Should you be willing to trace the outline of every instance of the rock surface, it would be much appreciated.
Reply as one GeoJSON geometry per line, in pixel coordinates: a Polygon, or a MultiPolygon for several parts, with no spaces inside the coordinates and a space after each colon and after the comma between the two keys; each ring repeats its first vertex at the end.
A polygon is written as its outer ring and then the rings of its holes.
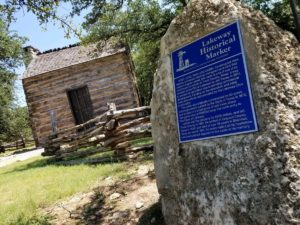
{"type": "Polygon", "coordinates": [[[122,194],[117,193],[113,193],[109,198],[110,200],[114,200],[119,198],[121,195],[122,194]]]}
{"type": "Polygon", "coordinates": [[[171,24],[161,43],[161,55],[160,64],[154,82],[153,96],[151,105],[152,111],[151,117],[153,138],[155,142],[155,168],[159,192],[162,196],[163,211],[167,224],[172,225],[231,225],[278,224],[276,225],[300,224],[300,98],[300,49],[299,44],[293,35],[280,29],[269,19],[261,13],[232,0],[192,0],[182,14],[175,19],[171,24]],[[241,21],[243,35],[249,72],[259,126],[259,132],[178,144],[177,122],[175,111],[170,53],[174,50],[227,24],[238,19],[241,21]]]}

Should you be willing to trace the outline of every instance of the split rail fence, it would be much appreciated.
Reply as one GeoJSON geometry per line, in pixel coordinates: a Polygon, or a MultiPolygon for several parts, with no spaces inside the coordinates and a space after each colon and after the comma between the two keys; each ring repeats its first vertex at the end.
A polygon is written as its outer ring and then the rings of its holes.
{"type": "Polygon", "coordinates": [[[114,103],[108,103],[108,111],[82,124],[62,130],[58,130],[48,137],[43,155],[54,156],[55,159],[64,159],[70,157],[85,156],[108,151],[114,150],[116,154],[114,155],[123,156],[129,153],[153,150],[153,145],[149,144],[136,147],[132,145],[132,141],[143,138],[151,137],[151,130],[150,115],[151,111],[149,106],[140,107],[131,109],[121,110],[116,110],[116,107],[114,103]],[[91,146],[98,146],[89,150],[81,151],[80,149],[91,146]]]}

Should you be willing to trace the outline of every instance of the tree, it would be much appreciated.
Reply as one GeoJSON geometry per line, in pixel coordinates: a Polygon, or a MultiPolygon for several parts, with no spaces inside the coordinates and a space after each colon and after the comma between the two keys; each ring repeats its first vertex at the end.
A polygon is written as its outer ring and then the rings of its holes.
{"type": "MultiPolygon", "coordinates": [[[[185,1],[172,1],[170,0],[162,2],[162,4],[155,0],[137,0],[133,1],[102,1],[100,7],[94,7],[90,14],[87,15],[84,27],[87,31],[88,35],[83,39],[85,43],[95,42],[102,40],[111,40],[112,38],[120,41],[128,43],[132,51],[133,59],[135,65],[138,85],[143,105],[148,105],[150,102],[152,94],[152,90],[153,76],[157,67],[157,64],[159,56],[159,46],[160,40],[165,33],[174,17],[181,11],[186,3],[185,1]]],[[[86,6],[77,7],[72,9],[74,13],[81,10],[86,6]]]]}
{"type": "Polygon", "coordinates": [[[296,30],[296,35],[298,39],[299,43],[300,41],[300,16],[299,7],[297,5],[296,0],[289,0],[292,11],[292,12],[294,19],[295,26],[296,30]]]}
{"type": "MultiPolygon", "coordinates": [[[[171,21],[183,8],[187,2],[186,0],[163,0],[161,1],[151,0],[62,0],[65,2],[70,2],[72,5],[71,17],[76,15],[88,8],[92,10],[86,16],[86,20],[83,26],[86,30],[88,35],[82,39],[84,43],[97,42],[105,40],[126,42],[131,48],[137,75],[138,85],[142,99],[142,104],[148,105],[151,99],[153,76],[156,68],[159,55],[159,41],[166,31],[171,21]]],[[[2,6],[2,14],[7,16],[9,19],[13,19],[13,13],[17,10],[23,8],[36,14],[41,23],[47,22],[51,19],[57,19],[64,25],[64,20],[57,15],[57,11],[58,1],[49,1],[43,0],[39,1],[23,0],[15,0],[11,1],[7,1],[2,6]]],[[[71,27],[65,27],[68,29],[71,27]]]]}
{"type": "Polygon", "coordinates": [[[9,131],[9,122],[8,116],[9,118],[10,109],[13,99],[13,90],[14,82],[16,78],[15,69],[17,67],[22,63],[23,54],[22,47],[23,42],[24,44],[24,39],[20,37],[15,33],[9,31],[8,24],[0,16],[0,144],[6,136],[9,131]]]}
{"type": "Polygon", "coordinates": [[[7,134],[6,141],[14,141],[18,144],[18,140],[22,140],[22,144],[24,148],[25,146],[25,139],[29,138],[33,135],[32,134],[29,121],[29,115],[27,107],[14,107],[9,110],[8,120],[9,118],[9,128],[7,134]]]}
{"type": "Polygon", "coordinates": [[[137,44],[137,48],[138,50],[133,53],[133,61],[135,62],[135,66],[137,77],[137,81],[141,98],[142,104],[145,105],[149,105],[152,96],[153,82],[153,78],[155,71],[157,67],[157,62],[159,54],[159,41],[155,40],[153,41],[148,41],[137,44]]]}
{"type": "MultiPolygon", "coordinates": [[[[285,30],[287,30],[295,34],[296,35],[297,34],[296,27],[294,22],[293,13],[291,7],[290,0],[282,0],[278,1],[270,0],[242,0],[242,2],[249,5],[254,8],[258,10],[260,10],[266,15],[272,19],[278,26],[285,30]]],[[[300,1],[297,1],[297,6],[300,7],[300,1]]]]}
{"type": "MultiPolygon", "coordinates": [[[[166,31],[173,18],[180,13],[189,0],[163,0],[159,1],[155,0],[62,0],[62,2],[69,2],[73,6],[69,16],[74,16],[79,14],[84,10],[89,9],[90,11],[85,18],[86,20],[83,25],[89,35],[83,38],[83,43],[98,42],[101,40],[113,40],[122,41],[128,43],[132,51],[133,59],[136,67],[136,71],[139,89],[142,96],[143,104],[149,104],[152,90],[153,75],[157,67],[157,63],[159,55],[159,41],[166,31]]],[[[60,21],[67,30],[77,30],[67,25],[66,21],[57,15],[57,8],[60,3],[58,0],[54,1],[40,0],[41,1],[23,0],[7,0],[4,4],[0,5],[0,15],[6,15],[8,19],[13,19],[13,13],[17,10],[23,8],[36,14],[41,23],[47,22],[51,19],[60,21]]],[[[293,21],[292,12],[289,3],[290,0],[242,0],[242,2],[260,10],[276,22],[282,28],[290,31],[296,34],[295,25],[293,21]]],[[[296,3],[300,6],[300,0],[296,3]]]]}
{"type": "MultiPolygon", "coordinates": [[[[152,91],[153,75],[156,69],[159,56],[159,41],[166,31],[174,17],[180,13],[188,1],[186,0],[162,0],[160,5],[156,0],[140,0],[130,1],[120,0],[116,1],[102,0],[95,1],[89,0],[90,1],[73,0],[73,15],[92,5],[91,13],[86,16],[86,20],[84,26],[88,34],[84,40],[87,42],[96,42],[100,40],[107,40],[112,37],[116,37],[120,40],[128,42],[132,50],[133,58],[136,68],[138,84],[142,99],[142,103],[148,105],[151,99],[152,91]]],[[[296,33],[295,25],[293,21],[292,12],[289,4],[289,0],[273,1],[275,0],[244,0],[244,2],[255,8],[260,10],[272,19],[283,29],[296,33]]],[[[300,1],[298,1],[298,6],[300,5],[300,1]]]]}

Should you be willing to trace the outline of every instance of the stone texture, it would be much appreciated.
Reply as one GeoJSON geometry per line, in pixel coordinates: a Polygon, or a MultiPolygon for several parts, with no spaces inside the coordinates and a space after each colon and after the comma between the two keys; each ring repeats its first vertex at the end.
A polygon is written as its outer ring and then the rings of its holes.
{"type": "Polygon", "coordinates": [[[229,225],[276,224],[280,225],[293,224],[300,224],[300,91],[300,49],[299,44],[293,35],[280,29],[269,19],[261,13],[232,0],[192,0],[182,14],[173,21],[161,42],[161,55],[160,64],[154,82],[151,119],[153,136],[155,143],[155,168],[159,192],[162,196],[163,212],[168,225],[229,225]],[[259,126],[259,132],[179,144],[178,139],[171,69],[170,52],[179,47],[209,33],[222,26],[232,22],[238,18],[241,22],[252,88],[259,126]]]}

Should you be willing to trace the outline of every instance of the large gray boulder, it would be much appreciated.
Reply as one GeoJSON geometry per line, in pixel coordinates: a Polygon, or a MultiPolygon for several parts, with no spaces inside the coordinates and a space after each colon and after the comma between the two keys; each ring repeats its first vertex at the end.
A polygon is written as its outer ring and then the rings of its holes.
{"type": "Polygon", "coordinates": [[[293,35],[280,29],[269,19],[261,13],[232,0],[192,0],[181,15],[174,19],[161,42],[161,55],[159,67],[154,80],[153,96],[151,105],[152,111],[151,119],[153,136],[155,144],[155,166],[158,188],[162,198],[163,213],[168,225],[229,225],[276,224],[280,225],[291,224],[300,224],[300,49],[299,44],[293,35]],[[259,132],[231,136],[179,144],[177,128],[170,55],[171,51],[238,19],[241,21],[243,35],[252,89],[259,127],[259,132]]]}

